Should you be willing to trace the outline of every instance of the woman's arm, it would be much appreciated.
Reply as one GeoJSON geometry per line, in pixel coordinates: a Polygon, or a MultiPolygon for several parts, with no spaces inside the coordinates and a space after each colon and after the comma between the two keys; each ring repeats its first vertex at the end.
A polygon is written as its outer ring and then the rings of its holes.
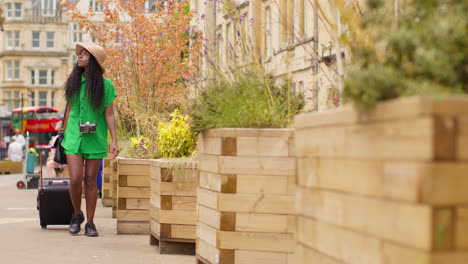
{"type": "Polygon", "coordinates": [[[119,148],[117,140],[116,131],[116,125],[114,112],[113,107],[113,103],[112,103],[105,109],[105,113],[104,111],[106,121],[110,134],[112,138],[112,151],[113,155],[112,158],[113,160],[117,156],[119,152],[119,148]]]}

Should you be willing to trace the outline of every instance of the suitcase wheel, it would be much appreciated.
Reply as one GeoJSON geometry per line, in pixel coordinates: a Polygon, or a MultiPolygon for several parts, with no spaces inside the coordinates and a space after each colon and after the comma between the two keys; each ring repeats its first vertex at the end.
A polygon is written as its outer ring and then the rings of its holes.
{"type": "Polygon", "coordinates": [[[41,229],[46,229],[47,227],[47,225],[41,225],[41,229]]]}
{"type": "Polygon", "coordinates": [[[25,187],[25,183],[22,181],[18,181],[16,185],[18,189],[24,189],[25,187]]]}

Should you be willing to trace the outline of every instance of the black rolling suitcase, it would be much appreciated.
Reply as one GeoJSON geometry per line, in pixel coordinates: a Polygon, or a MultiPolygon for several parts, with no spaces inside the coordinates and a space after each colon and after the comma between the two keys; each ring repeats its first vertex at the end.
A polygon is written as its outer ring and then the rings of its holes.
{"type": "Polygon", "coordinates": [[[70,178],[43,178],[42,167],[41,167],[37,201],[41,227],[44,229],[49,225],[70,225],[71,217],[74,211],[69,194],[69,190],[70,178]]]}

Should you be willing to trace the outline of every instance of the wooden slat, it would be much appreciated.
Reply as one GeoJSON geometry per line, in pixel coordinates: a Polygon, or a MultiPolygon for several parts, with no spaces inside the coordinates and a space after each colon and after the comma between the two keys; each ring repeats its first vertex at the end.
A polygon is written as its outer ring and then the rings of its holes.
{"type": "Polygon", "coordinates": [[[275,157],[289,157],[289,137],[237,137],[237,156],[252,156],[275,157]]]}
{"type": "Polygon", "coordinates": [[[160,182],[153,180],[152,185],[154,188],[154,192],[161,195],[182,196],[196,196],[197,183],[195,182],[160,182]]]}
{"type": "MultiPolygon", "coordinates": [[[[296,205],[301,215],[316,219],[319,221],[341,226],[348,229],[371,235],[377,238],[386,239],[398,242],[405,245],[429,250],[432,246],[432,241],[433,234],[432,229],[433,223],[433,211],[431,207],[426,205],[405,203],[398,202],[351,195],[343,193],[332,192],[316,189],[310,189],[298,188],[296,205]]],[[[309,232],[303,235],[311,235],[309,232]]]]}
{"type": "Polygon", "coordinates": [[[130,175],[132,176],[126,175],[119,175],[119,186],[126,187],[149,187],[150,185],[150,177],[147,175],[130,175]]]}
{"type": "Polygon", "coordinates": [[[119,175],[150,175],[150,165],[148,164],[123,164],[119,163],[118,172],[119,175]]]}
{"type": "Polygon", "coordinates": [[[218,209],[219,211],[230,212],[258,213],[288,214],[295,214],[294,205],[294,196],[284,195],[265,195],[257,194],[259,195],[247,194],[219,194],[218,209]]]}
{"type": "Polygon", "coordinates": [[[429,95],[425,96],[417,96],[404,98],[400,98],[379,103],[371,112],[362,112],[350,107],[344,107],[338,110],[331,110],[327,112],[315,113],[307,113],[296,115],[294,127],[298,130],[319,127],[348,125],[358,123],[366,123],[370,122],[407,119],[412,119],[424,116],[433,115],[446,115],[455,116],[468,112],[468,99],[466,95],[449,95],[442,97],[433,97],[429,95]]]}
{"type": "Polygon", "coordinates": [[[208,225],[218,230],[220,230],[221,224],[221,214],[219,211],[203,206],[199,205],[198,208],[198,222],[201,223],[208,225]]]}
{"type": "Polygon", "coordinates": [[[238,249],[243,250],[262,251],[293,253],[295,244],[294,238],[292,234],[261,233],[247,232],[236,232],[218,231],[218,243],[217,247],[221,249],[235,250],[238,249]]]}
{"type": "Polygon", "coordinates": [[[322,222],[318,222],[311,219],[307,219],[303,217],[298,217],[297,240],[306,246],[333,258],[348,264],[370,264],[381,263],[382,256],[381,251],[381,240],[352,230],[341,228],[335,225],[330,225],[322,222]]]}
{"type": "Polygon", "coordinates": [[[148,222],[133,222],[117,221],[117,234],[141,234],[145,235],[150,234],[150,223],[148,222]]]}
{"type": "Polygon", "coordinates": [[[432,160],[435,156],[433,145],[432,146],[434,120],[430,117],[422,117],[417,119],[374,123],[362,125],[354,125],[338,127],[326,127],[307,130],[296,132],[296,153],[298,157],[314,157],[337,158],[366,159],[379,159],[398,160],[405,159],[425,161],[432,160]]]}
{"type": "Polygon", "coordinates": [[[235,231],[246,232],[260,232],[283,233],[288,233],[289,231],[288,223],[289,223],[288,218],[293,216],[284,215],[264,214],[238,213],[234,216],[236,217],[235,224],[235,231]]]}
{"type": "Polygon", "coordinates": [[[142,210],[140,209],[148,210],[150,205],[149,199],[135,199],[130,198],[126,199],[126,209],[131,209],[129,210],[135,209],[142,210]]]}
{"type": "Polygon", "coordinates": [[[174,224],[191,225],[195,225],[196,223],[196,212],[194,211],[180,211],[166,210],[162,210],[156,209],[157,212],[155,216],[155,220],[156,220],[160,223],[174,224]]]}
{"type": "Polygon", "coordinates": [[[117,210],[117,220],[122,221],[149,221],[150,219],[150,212],[147,210],[117,210]]]}
{"type": "MultiPolygon", "coordinates": [[[[235,250],[235,264],[253,264],[251,263],[260,264],[288,264],[288,258],[289,253],[266,252],[253,251],[235,250]]],[[[290,264],[298,264],[296,263],[289,263],[290,264]]]]}
{"type": "Polygon", "coordinates": [[[272,175],[295,176],[295,159],[290,157],[279,158],[273,157],[252,157],[224,156],[220,156],[219,159],[219,169],[220,173],[224,174],[247,175],[272,175]]]}
{"type": "Polygon", "coordinates": [[[120,198],[150,198],[150,188],[148,187],[121,187],[119,186],[117,190],[119,199],[120,198]]]}

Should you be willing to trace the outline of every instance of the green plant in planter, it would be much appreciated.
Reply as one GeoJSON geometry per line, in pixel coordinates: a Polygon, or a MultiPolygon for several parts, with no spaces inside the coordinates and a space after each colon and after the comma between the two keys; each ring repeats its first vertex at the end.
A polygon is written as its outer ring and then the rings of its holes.
{"type": "Polygon", "coordinates": [[[158,123],[158,127],[157,129],[159,133],[158,141],[157,143],[161,156],[167,158],[176,158],[187,157],[191,156],[194,152],[196,148],[196,139],[195,134],[192,133],[189,123],[189,115],[182,115],[177,108],[173,113],[170,114],[171,120],[169,123],[161,122],[158,123]]]}
{"type": "Polygon", "coordinates": [[[420,94],[468,93],[468,21],[466,17],[468,10],[468,1],[460,0],[425,0],[409,1],[398,13],[402,13],[397,17],[389,15],[395,13],[393,9],[393,1],[375,0],[368,0],[368,7],[361,19],[361,27],[370,41],[353,41],[351,45],[354,63],[350,74],[345,83],[344,97],[363,109],[369,109],[379,101],[404,96],[420,94]]]}
{"type": "Polygon", "coordinates": [[[252,70],[252,71],[241,69],[232,74],[232,78],[225,77],[221,74],[212,80],[199,95],[195,100],[191,108],[191,114],[193,118],[192,125],[195,131],[199,132],[211,128],[234,127],[246,127],[261,128],[286,127],[290,125],[294,115],[302,109],[304,105],[303,97],[294,92],[290,81],[286,81],[281,85],[276,85],[271,78],[265,77],[252,70]]]}
{"type": "Polygon", "coordinates": [[[133,158],[155,158],[159,157],[159,152],[156,144],[149,139],[149,138],[142,136],[141,136],[137,138],[135,137],[131,137],[130,140],[131,141],[129,149],[127,151],[126,156],[133,158]]]}

